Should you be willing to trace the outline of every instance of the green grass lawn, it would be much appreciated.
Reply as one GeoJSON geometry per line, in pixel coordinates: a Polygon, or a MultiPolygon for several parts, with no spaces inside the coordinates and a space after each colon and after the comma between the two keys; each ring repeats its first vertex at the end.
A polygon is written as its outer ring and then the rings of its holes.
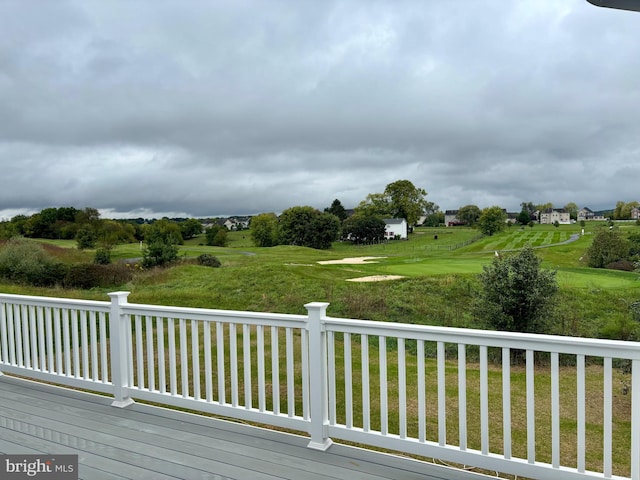
{"type": "MultiPolygon", "coordinates": [[[[329,301],[331,315],[349,317],[456,326],[480,326],[473,317],[473,298],[478,288],[477,275],[483,267],[493,261],[496,251],[503,256],[528,244],[533,245],[545,268],[556,269],[560,291],[557,299],[557,318],[553,318],[554,332],[597,337],[607,323],[628,316],[627,302],[640,298],[640,274],[588,268],[584,262],[585,251],[589,247],[595,225],[587,223],[584,236],[579,235],[575,242],[561,244],[582,230],[578,225],[519,227],[513,226],[493,236],[479,238],[477,230],[461,227],[437,228],[417,228],[407,241],[395,241],[369,246],[359,246],[338,242],[328,251],[289,246],[258,248],[253,245],[248,231],[230,232],[228,247],[207,247],[203,236],[188,240],[180,249],[180,257],[191,258],[204,253],[215,255],[222,262],[222,268],[213,269],[190,264],[167,269],[139,273],[132,282],[109,289],[94,289],[90,291],[56,291],[55,295],[105,299],[107,291],[117,289],[132,291],[131,302],[293,313],[304,313],[303,305],[311,301],[329,301]],[[318,261],[365,256],[378,258],[365,264],[344,264],[322,265],[318,261]],[[346,280],[379,275],[395,275],[405,277],[400,280],[365,283],[350,282],[346,280]]],[[[52,245],[63,247],[73,261],[91,261],[94,251],[77,251],[74,241],[47,241],[52,245]]],[[[113,260],[141,258],[141,244],[118,245],[112,253],[113,260]]],[[[3,291],[51,295],[49,290],[0,284],[3,291]]],[[[625,225],[625,230],[640,229],[634,225],[625,225]]]]}

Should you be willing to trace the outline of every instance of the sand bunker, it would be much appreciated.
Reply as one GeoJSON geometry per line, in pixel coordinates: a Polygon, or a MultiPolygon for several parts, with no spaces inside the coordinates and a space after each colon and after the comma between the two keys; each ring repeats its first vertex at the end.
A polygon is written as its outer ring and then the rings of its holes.
{"type": "Polygon", "coordinates": [[[318,261],[317,263],[324,265],[335,264],[356,264],[377,263],[372,260],[384,259],[388,257],[378,257],[367,256],[363,257],[357,257],[347,258],[336,260],[318,261]]]}
{"type": "Polygon", "coordinates": [[[371,276],[348,279],[346,281],[355,282],[374,282],[381,281],[394,280],[404,278],[403,276],[395,275],[374,275],[376,276],[371,276]]]}

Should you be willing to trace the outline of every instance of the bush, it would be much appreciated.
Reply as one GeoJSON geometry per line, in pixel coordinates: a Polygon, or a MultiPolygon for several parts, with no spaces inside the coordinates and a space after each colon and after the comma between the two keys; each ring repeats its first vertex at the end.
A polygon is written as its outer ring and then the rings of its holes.
{"type": "Polygon", "coordinates": [[[615,315],[608,319],[607,323],[602,327],[599,333],[602,338],[615,340],[634,341],[638,339],[638,332],[640,327],[636,321],[620,315],[615,315]]]}
{"type": "Polygon", "coordinates": [[[123,284],[131,280],[133,276],[131,270],[124,265],[77,264],[70,267],[64,279],[64,287],[69,288],[89,289],[97,287],[109,287],[123,284]]]}
{"type": "Polygon", "coordinates": [[[52,262],[45,265],[40,275],[36,278],[32,278],[29,283],[35,286],[40,286],[49,287],[59,285],[63,285],[64,279],[69,269],[67,265],[57,262],[52,262]]]}
{"type": "Polygon", "coordinates": [[[586,254],[588,259],[588,266],[595,268],[602,268],[610,264],[620,260],[624,260],[628,257],[630,249],[630,243],[622,234],[619,230],[600,229],[596,232],[591,245],[587,250],[586,254]]]}
{"type": "Polygon", "coordinates": [[[101,248],[96,251],[96,253],[94,259],[94,263],[100,265],[107,265],[111,263],[110,253],[110,249],[101,248]]]}
{"type": "Polygon", "coordinates": [[[149,244],[148,244],[144,251],[142,265],[145,268],[149,268],[157,266],[163,266],[176,261],[178,257],[178,246],[172,243],[159,240],[149,244]]]}
{"type": "Polygon", "coordinates": [[[47,254],[42,246],[36,242],[19,237],[14,237],[8,241],[0,253],[0,276],[1,276],[12,282],[40,286],[52,286],[59,282],[64,276],[64,266],[54,261],[47,254]]]}
{"type": "Polygon", "coordinates": [[[93,229],[90,225],[83,225],[78,231],[75,237],[78,249],[82,250],[94,248],[96,244],[96,235],[93,229]]]}
{"type": "Polygon", "coordinates": [[[197,263],[202,266],[217,268],[221,266],[221,262],[216,257],[209,254],[201,254],[201,255],[197,257],[197,263]]]}
{"type": "Polygon", "coordinates": [[[228,238],[227,231],[226,227],[218,225],[214,225],[206,230],[206,245],[211,246],[217,246],[226,247],[228,243],[228,238]]]}
{"type": "Polygon", "coordinates": [[[626,260],[617,260],[606,265],[605,268],[614,270],[627,271],[631,272],[635,270],[635,266],[633,262],[626,260]]]}
{"type": "Polygon", "coordinates": [[[516,255],[503,257],[496,257],[492,263],[483,267],[483,271],[479,277],[483,288],[476,299],[475,314],[478,319],[492,329],[521,332],[544,333],[548,327],[544,322],[553,309],[553,298],[558,289],[554,271],[540,269],[541,260],[535,255],[532,246],[527,246],[516,255]]]}

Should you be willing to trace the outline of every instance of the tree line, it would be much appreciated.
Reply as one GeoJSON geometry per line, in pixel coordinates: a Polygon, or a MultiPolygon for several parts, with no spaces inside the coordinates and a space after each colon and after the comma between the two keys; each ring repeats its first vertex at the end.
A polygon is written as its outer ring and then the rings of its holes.
{"type": "MultiPolygon", "coordinates": [[[[158,220],[132,219],[115,220],[101,218],[99,210],[89,207],[80,210],[74,207],[43,208],[43,210],[30,216],[20,215],[14,217],[9,221],[0,223],[0,239],[6,240],[16,237],[50,239],[75,240],[79,250],[96,249],[95,264],[110,264],[110,253],[116,245],[140,241],[145,243],[143,264],[149,266],[165,264],[177,259],[178,245],[203,233],[203,221],[194,218],[174,219],[163,218],[158,220]]],[[[207,245],[218,246],[227,246],[227,229],[223,226],[214,223],[204,231],[207,245]]]]}
{"type": "Polygon", "coordinates": [[[339,199],[335,199],[330,206],[321,211],[310,206],[296,206],[285,210],[279,216],[274,213],[263,213],[252,218],[250,228],[251,235],[256,246],[267,247],[278,245],[291,245],[304,246],[319,249],[328,249],[334,241],[341,239],[359,244],[376,243],[385,239],[386,227],[385,218],[404,218],[409,226],[414,226],[426,211],[437,211],[439,207],[425,198],[428,193],[408,180],[398,180],[387,185],[383,192],[370,194],[351,212],[347,212],[339,199]]]}

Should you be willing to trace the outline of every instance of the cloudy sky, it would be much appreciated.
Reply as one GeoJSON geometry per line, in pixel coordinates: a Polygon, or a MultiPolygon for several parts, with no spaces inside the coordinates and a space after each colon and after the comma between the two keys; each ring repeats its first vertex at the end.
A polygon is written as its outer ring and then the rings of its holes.
{"type": "Polygon", "coordinates": [[[482,208],[495,205],[519,212],[521,202],[564,204],[572,202],[595,209],[612,208],[617,201],[640,200],[640,13],[597,8],[582,0],[209,0],[0,0],[0,219],[59,206],[98,207],[104,217],[209,216],[279,212],[294,205],[310,205],[323,210],[337,197],[347,209],[355,206],[370,193],[382,192],[388,183],[405,178],[429,192],[427,198],[446,210],[473,203],[482,208]]]}

